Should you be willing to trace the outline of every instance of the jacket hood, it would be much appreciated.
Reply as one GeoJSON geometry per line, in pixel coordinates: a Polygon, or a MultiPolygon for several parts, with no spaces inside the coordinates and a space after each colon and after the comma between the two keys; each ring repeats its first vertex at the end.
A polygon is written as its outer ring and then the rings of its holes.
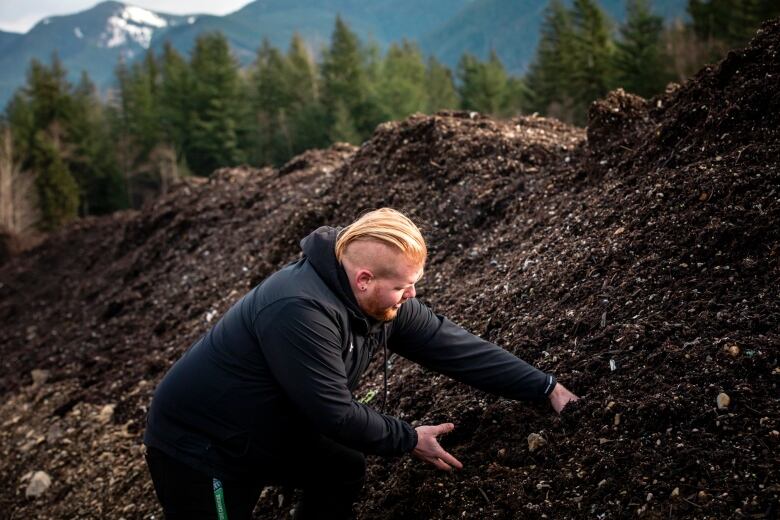
{"type": "Polygon", "coordinates": [[[304,255],[320,277],[346,304],[351,311],[364,320],[368,319],[358,305],[343,267],[338,261],[335,254],[335,248],[338,232],[342,229],[328,226],[322,226],[301,240],[300,245],[304,255]]]}

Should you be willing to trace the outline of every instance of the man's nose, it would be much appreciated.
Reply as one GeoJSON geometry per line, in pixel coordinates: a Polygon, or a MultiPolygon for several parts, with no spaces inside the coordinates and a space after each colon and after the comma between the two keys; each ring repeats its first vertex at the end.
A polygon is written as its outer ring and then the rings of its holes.
{"type": "Polygon", "coordinates": [[[416,294],[416,290],[414,286],[409,287],[404,294],[404,298],[407,299],[414,298],[416,294]]]}

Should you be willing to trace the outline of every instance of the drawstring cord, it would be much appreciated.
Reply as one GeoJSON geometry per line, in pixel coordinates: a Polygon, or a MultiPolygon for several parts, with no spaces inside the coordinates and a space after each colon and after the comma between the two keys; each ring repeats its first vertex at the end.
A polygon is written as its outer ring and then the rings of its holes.
{"type": "Polygon", "coordinates": [[[382,413],[386,412],[387,399],[388,395],[388,367],[387,344],[387,326],[385,323],[383,326],[383,334],[382,338],[384,357],[384,391],[382,409],[382,413]]]}

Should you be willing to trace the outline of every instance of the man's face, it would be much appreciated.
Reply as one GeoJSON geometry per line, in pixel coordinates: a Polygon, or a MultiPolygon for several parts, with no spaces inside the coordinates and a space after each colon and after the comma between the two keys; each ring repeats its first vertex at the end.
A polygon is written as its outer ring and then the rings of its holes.
{"type": "Polygon", "coordinates": [[[362,298],[359,298],[359,303],[362,310],[370,316],[381,321],[389,321],[395,318],[401,305],[407,300],[416,296],[415,285],[423,275],[423,266],[404,259],[395,264],[393,269],[388,269],[386,276],[373,278],[362,298]]]}

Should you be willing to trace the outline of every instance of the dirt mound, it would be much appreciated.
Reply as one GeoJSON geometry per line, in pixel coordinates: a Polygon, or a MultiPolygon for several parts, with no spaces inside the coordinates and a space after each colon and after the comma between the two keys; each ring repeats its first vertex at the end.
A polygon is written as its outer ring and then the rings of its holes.
{"type": "Polygon", "coordinates": [[[637,145],[637,140],[646,134],[650,121],[648,110],[648,104],[645,99],[619,89],[608,94],[604,99],[595,101],[590,106],[587,133],[589,150],[593,156],[601,159],[604,155],[622,154],[633,149],[637,145]]]}
{"type": "MultiPolygon", "coordinates": [[[[455,112],[385,124],[359,149],[343,145],[299,156],[278,170],[222,169],[204,183],[183,185],[141,212],[82,221],[0,267],[0,382],[1,510],[17,516],[137,518],[160,516],[140,453],[144,412],[155,384],[170,364],[241,294],[298,253],[298,240],[321,223],[346,223],[366,209],[389,205],[405,211],[421,224],[431,246],[431,259],[418,295],[437,310],[558,376],[585,399],[558,418],[545,406],[514,403],[480,393],[393,357],[388,412],[421,423],[452,420],[458,427],[443,443],[465,464],[464,472],[442,474],[410,458],[370,458],[369,481],[358,510],[359,518],[562,518],[775,517],[778,505],[778,345],[780,341],[780,140],[777,132],[780,23],[766,24],[752,44],[665,95],[647,101],[617,92],[593,106],[587,140],[584,131],[539,117],[497,122],[475,114],[455,112]],[[39,498],[25,496],[38,471],[46,471],[53,483],[39,498]],[[548,442],[532,452],[527,441],[532,432],[548,442]]],[[[258,505],[257,518],[282,517],[274,488],[267,491],[258,505]]],[[[381,386],[379,364],[372,366],[359,393],[381,386]]]]}
{"type": "Polygon", "coordinates": [[[606,100],[597,102],[591,107],[588,135],[597,145],[601,144],[602,127],[607,126],[606,134],[627,146],[616,146],[608,153],[630,163],[641,161],[643,170],[683,166],[691,162],[733,159],[736,165],[748,163],[757,164],[774,163],[780,151],[780,91],[777,87],[780,70],[780,27],[777,20],[764,24],[747,48],[730,51],[725,59],[715,65],[706,67],[684,85],[670,85],[666,93],[642,104],[639,98],[619,92],[610,94],[606,100]],[[613,119],[623,121],[623,125],[616,125],[602,114],[611,114],[613,119]]]}

